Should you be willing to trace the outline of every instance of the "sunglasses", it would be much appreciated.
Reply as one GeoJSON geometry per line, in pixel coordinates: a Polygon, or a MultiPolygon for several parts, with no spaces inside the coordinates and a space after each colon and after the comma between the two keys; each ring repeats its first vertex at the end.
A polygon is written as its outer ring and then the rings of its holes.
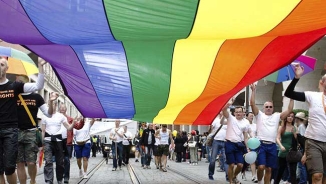
{"type": "Polygon", "coordinates": [[[265,106],[265,108],[273,108],[273,106],[265,106]]]}

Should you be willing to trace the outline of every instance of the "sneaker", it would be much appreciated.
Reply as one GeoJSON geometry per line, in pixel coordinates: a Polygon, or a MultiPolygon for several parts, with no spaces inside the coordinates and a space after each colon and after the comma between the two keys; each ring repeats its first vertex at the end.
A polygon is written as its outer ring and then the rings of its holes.
{"type": "Polygon", "coordinates": [[[147,166],[143,166],[143,169],[147,169],[147,166]]]}
{"type": "Polygon", "coordinates": [[[68,178],[64,178],[64,183],[69,183],[69,179],[68,178]]]}
{"type": "Polygon", "coordinates": [[[214,180],[213,176],[209,176],[210,181],[211,180],[214,180]]]}
{"type": "Polygon", "coordinates": [[[151,167],[149,166],[147,166],[147,169],[151,169],[151,167]]]}
{"type": "Polygon", "coordinates": [[[117,168],[114,168],[113,166],[112,171],[116,171],[117,168]]]}
{"type": "Polygon", "coordinates": [[[79,176],[81,179],[84,175],[83,171],[82,170],[81,168],[79,171],[79,176]]]}
{"type": "Polygon", "coordinates": [[[219,168],[220,169],[215,170],[218,172],[224,172],[224,170],[223,170],[219,168]]]}
{"type": "Polygon", "coordinates": [[[241,173],[242,180],[247,181],[246,175],[243,173],[241,173]]]}
{"type": "Polygon", "coordinates": [[[137,160],[136,158],[135,162],[139,162],[138,158],[137,160]]]}
{"type": "Polygon", "coordinates": [[[88,177],[88,175],[86,174],[82,177],[85,179],[89,178],[88,177]]]}

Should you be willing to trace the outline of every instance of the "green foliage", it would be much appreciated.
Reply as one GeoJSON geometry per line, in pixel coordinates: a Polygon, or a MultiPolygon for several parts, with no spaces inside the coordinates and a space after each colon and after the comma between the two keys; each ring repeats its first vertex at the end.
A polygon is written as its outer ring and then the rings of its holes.
{"type": "Polygon", "coordinates": [[[299,112],[304,112],[307,118],[309,114],[307,110],[301,109],[293,109],[293,111],[295,114],[299,112]]]}

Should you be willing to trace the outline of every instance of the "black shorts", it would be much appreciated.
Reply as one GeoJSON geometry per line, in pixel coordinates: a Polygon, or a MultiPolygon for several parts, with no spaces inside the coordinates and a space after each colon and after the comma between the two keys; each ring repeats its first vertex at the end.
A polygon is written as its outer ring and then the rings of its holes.
{"type": "Polygon", "coordinates": [[[154,145],[153,151],[153,155],[156,156],[160,156],[158,152],[158,145],[154,145]]]}
{"type": "Polygon", "coordinates": [[[8,169],[14,168],[16,167],[16,163],[18,152],[18,128],[0,128],[0,174],[3,175],[4,173],[5,168],[8,169]],[[5,157],[4,159],[4,155],[6,155],[5,157]]]}
{"type": "Polygon", "coordinates": [[[163,155],[168,156],[169,154],[169,145],[158,145],[158,156],[162,156],[163,155]]]}

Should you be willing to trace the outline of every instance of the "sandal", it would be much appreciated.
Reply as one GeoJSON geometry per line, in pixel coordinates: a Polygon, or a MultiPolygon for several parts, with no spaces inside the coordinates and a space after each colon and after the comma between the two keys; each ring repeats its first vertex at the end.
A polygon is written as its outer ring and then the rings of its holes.
{"type": "Polygon", "coordinates": [[[167,172],[166,168],[161,168],[163,172],[167,172]]]}
{"type": "Polygon", "coordinates": [[[235,177],[232,181],[232,184],[241,184],[241,182],[236,178],[235,177]]]}

